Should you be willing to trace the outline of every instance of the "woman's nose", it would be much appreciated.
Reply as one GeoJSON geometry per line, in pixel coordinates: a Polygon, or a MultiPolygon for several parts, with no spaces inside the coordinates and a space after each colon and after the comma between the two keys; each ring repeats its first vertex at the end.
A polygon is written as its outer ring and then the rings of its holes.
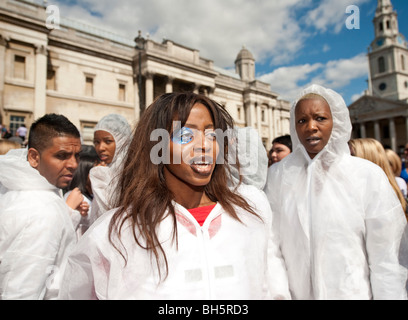
{"type": "Polygon", "coordinates": [[[316,124],[314,120],[312,120],[308,122],[308,127],[307,125],[308,130],[313,131],[315,131],[317,128],[316,124]]]}
{"type": "Polygon", "coordinates": [[[212,145],[209,140],[209,139],[205,134],[204,132],[198,131],[195,133],[194,142],[195,144],[194,148],[197,149],[201,149],[205,151],[209,149],[212,145]]]}
{"type": "Polygon", "coordinates": [[[105,142],[104,144],[103,142],[99,144],[97,148],[99,150],[105,150],[106,144],[105,146],[105,142]]]}

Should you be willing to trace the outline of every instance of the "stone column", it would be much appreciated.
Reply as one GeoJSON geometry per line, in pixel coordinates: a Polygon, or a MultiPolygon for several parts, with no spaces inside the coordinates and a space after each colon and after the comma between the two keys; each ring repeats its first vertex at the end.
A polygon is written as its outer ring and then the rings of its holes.
{"type": "Polygon", "coordinates": [[[195,94],[199,94],[199,91],[200,85],[196,83],[194,83],[194,87],[193,91],[195,94]]]}
{"type": "Polygon", "coordinates": [[[374,122],[374,136],[376,140],[381,141],[380,125],[378,120],[377,120],[375,121],[374,122]]]}
{"type": "Polygon", "coordinates": [[[0,121],[4,121],[4,119],[2,119],[2,116],[4,108],[4,89],[5,77],[6,55],[7,39],[5,39],[1,34],[0,37],[0,121]]]}
{"type": "Polygon", "coordinates": [[[256,129],[255,125],[256,121],[256,114],[255,103],[250,103],[250,121],[251,119],[250,126],[253,127],[255,129],[256,129]]]}
{"type": "Polygon", "coordinates": [[[391,147],[393,151],[398,152],[397,147],[396,130],[395,126],[395,122],[394,118],[390,118],[392,119],[389,119],[389,131],[391,143],[391,147]]]}
{"type": "Polygon", "coordinates": [[[270,148],[272,147],[271,144],[274,138],[275,138],[273,130],[274,124],[273,126],[274,121],[273,116],[273,108],[269,106],[268,109],[268,114],[269,132],[270,148]]]}
{"type": "Polygon", "coordinates": [[[360,123],[360,132],[361,138],[366,138],[366,130],[365,123],[360,123]]]}
{"type": "Polygon", "coordinates": [[[256,129],[255,126],[255,118],[256,120],[255,108],[254,104],[251,102],[247,102],[246,107],[246,120],[247,126],[250,126],[256,129]]]}
{"type": "Polygon", "coordinates": [[[34,101],[34,111],[33,109],[34,120],[39,118],[46,114],[46,90],[47,68],[47,51],[45,45],[37,45],[35,51],[36,56],[35,57],[35,78],[34,101]]]}
{"type": "Polygon", "coordinates": [[[261,117],[261,105],[257,104],[255,105],[256,111],[257,127],[258,134],[261,136],[261,129],[262,131],[261,122],[262,124],[261,117]]]}
{"type": "Polygon", "coordinates": [[[147,73],[146,76],[145,91],[146,101],[146,109],[148,108],[153,101],[154,99],[154,89],[153,76],[151,73],[147,73]]]}
{"type": "Polygon", "coordinates": [[[172,93],[173,91],[173,84],[174,78],[167,76],[165,90],[166,93],[172,93]]]}
{"type": "Polygon", "coordinates": [[[139,91],[138,76],[136,75],[135,74],[133,83],[134,91],[134,104],[135,120],[137,123],[140,119],[140,106],[139,91]]]}

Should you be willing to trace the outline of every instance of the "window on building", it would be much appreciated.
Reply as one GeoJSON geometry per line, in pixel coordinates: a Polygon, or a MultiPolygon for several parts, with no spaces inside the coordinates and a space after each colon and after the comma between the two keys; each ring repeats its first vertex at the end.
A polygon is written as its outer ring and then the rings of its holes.
{"type": "Polygon", "coordinates": [[[387,19],[386,24],[387,29],[390,29],[391,25],[390,26],[390,21],[388,20],[387,19]]]}
{"type": "Polygon", "coordinates": [[[263,123],[266,122],[266,114],[265,109],[262,109],[261,112],[261,120],[263,123]]]}
{"type": "Polygon", "coordinates": [[[86,79],[85,95],[89,96],[93,96],[94,94],[94,78],[92,77],[87,76],[86,79]]]}
{"type": "Polygon", "coordinates": [[[401,64],[402,70],[405,70],[406,69],[405,62],[405,56],[403,55],[401,55],[401,64]]]}
{"type": "Polygon", "coordinates": [[[381,21],[379,24],[379,30],[382,31],[383,31],[383,24],[381,21]]]}
{"type": "Polygon", "coordinates": [[[242,111],[241,107],[237,107],[237,116],[239,120],[241,119],[242,115],[241,116],[242,111]]]}
{"type": "Polygon", "coordinates": [[[80,124],[81,130],[81,135],[83,143],[83,144],[87,145],[91,145],[93,144],[94,130],[96,123],[90,122],[82,122],[81,120],[81,126],[80,124]]]}
{"type": "Polygon", "coordinates": [[[9,128],[13,136],[15,136],[17,129],[23,124],[25,124],[25,117],[23,116],[11,115],[10,118],[10,123],[9,128]]]}
{"type": "Polygon", "coordinates": [[[119,95],[118,97],[119,101],[126,101],[126,85],[121,83],[119,85],[119,95]]]}
{"type": "Polygon", "coordinates": [[[385,72],[386,70],[385,64],[385,60],[384,57],[379,57],[378,60],[378,65],[379,73],[385,72]]]}
{"type": "Polygon", "coordinates": [[[15,55],[14,58],[14,77],[16,78],[25,79],[26,69],[26,58],[23,56],[15,55]]]}
{"type": "Polygon", "coordinates": [[[47,81],[46,86],[47,90],[56,90],[56,83],[55,74],[55,70],[50,69],[48,70],[47,71],[47,81]]]}

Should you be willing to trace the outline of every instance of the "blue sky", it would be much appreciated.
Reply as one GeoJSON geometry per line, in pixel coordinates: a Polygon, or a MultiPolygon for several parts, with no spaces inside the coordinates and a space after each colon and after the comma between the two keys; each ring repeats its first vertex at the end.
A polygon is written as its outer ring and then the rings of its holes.
{"type": "MultiPolygon", "coordinates": [[[[256,60],[256,75],[258,79],[270,83],[272,90],[278,94],[280,98],[291,101],[302,88],[312,83],[319,83],[335,90],[342,94],[348,104],[359,97],[367,87],[367,49],[374,37],[373,19],[377,5],[377,0],[208,0],[204,1],[182,0],[48,0],[48,4],[58,5],[62,17],[73,19],[104,29],[130,39],[136,37],[139,29],[153,40],[160,42],[165,38],[195,49],[199,50],[202,57],[210,59],[219,67],[234,70],[234,61],[240,49],[244,46],[252,52],[256,60]],[[359,8],[360,29],[347,30],[345,23],[350,14],[345,12],[348,5],[355,5],[359,8]]],[[[399,18],[399,29],[404,36],[408,38],[408,0],[391,0],[399,18]]]]}

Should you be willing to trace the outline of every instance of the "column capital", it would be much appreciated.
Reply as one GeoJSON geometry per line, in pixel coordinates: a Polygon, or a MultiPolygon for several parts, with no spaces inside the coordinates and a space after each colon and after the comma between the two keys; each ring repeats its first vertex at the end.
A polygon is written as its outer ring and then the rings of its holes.
{"type": "Polygon", "coordinates": [[[38,54],[47,55],[47,47],[43,45],[39,44],[35,44],[35,53],[38,54]]]}
{"type": "Polygon", "coordinates": [[[0,34],[0,46],[2,46],[7,47],[8,43],[10,40],[10,38],[8,37],[4,37],[4,36],[0,34]]]}
{"type": "Polygon", "coordinates": [[[175,78],[176,77],[172,76],[167,75],[166,77],[166,81],[168,84],[172,84],[174,82],[175,78]]]}
{"type": "Polygon", "coordinates": [[[148,80],[152,80],[154,76],[154,73],[150,72],[145,72],[144,75],[147,81],[148,80]]]}

